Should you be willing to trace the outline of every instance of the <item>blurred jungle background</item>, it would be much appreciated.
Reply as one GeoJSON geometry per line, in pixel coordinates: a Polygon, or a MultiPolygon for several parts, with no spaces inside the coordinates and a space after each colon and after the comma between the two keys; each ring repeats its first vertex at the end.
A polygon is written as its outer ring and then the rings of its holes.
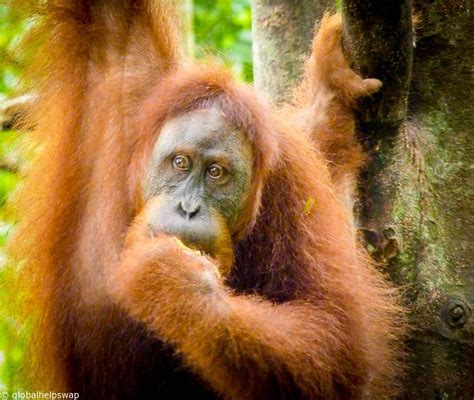
{"type": "MultiPolygon", "coordinates": [[[[0,391],[5,390],[11,392],[21,389],[14,382],[22,359],[27,332],[21,332],[5,289],[11,290],[11,270],[6,268],[5,257],[3,249],[6,240],[14,225],[14,217],[9,214],[5,206],[8,197],[14,190],[21,178],[22,165],[27,161],[20,155],[21,135],[11,129],[15,113],[28,103],[28,97],[18,95],[21,84],[19,78],[25,66],[20,54],[16,51],[16,47],[32,22],[12,8],[7,1],[2,0],[0,6],[0,121],[1,125],[0,138],[0,310],[0,391]]],[[[251,28],[251,17],[250,0],[220,0],[216,1],[196,0],[183,0],[181,7],[184,24],[185,40],[188,52],[198,57],[211,56],[220,60],[233,69],[237,76],[246,81],[252,81],[251,28]]]]}

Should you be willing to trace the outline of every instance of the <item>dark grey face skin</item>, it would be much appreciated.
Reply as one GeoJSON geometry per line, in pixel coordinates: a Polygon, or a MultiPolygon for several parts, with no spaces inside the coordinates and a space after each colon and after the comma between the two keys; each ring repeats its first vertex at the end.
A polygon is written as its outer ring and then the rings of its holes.
{"type": "Polygon", "coordinates": [[[149,225],[154,232],[164,232],[176,235],[187,244],[211,254],[215,244],[223,230],[222,223],[231,229],[237,218],[251,182],[253,162],[252,148],[245,134],[229,124],[222,113],[216,107],[205,110],[197,110],[168,121],[163,127],[154,146],[144,185],[144,201],[159,197],[156,208],[152,210],[149,225]]]}

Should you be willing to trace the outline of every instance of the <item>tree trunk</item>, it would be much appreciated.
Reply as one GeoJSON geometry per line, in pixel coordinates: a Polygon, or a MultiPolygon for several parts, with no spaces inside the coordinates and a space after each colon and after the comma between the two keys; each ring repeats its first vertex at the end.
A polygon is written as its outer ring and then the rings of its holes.
{"type": "Polygon", "coordinates": [[[325,10],[334,6],[334,1],[328,0],[252,0],[253,36],[253,50],[254,78],[256,87],[277,103],[286,100],[300,79],[304,60],[309,52],[315,24],[325,10]]]}
{"type": "MultiPolygon", "coordinates": [[[[355,68],[365,77],[375,77],[384,81],[383,91],[368,102],[361,104],[359,131],[372,159],[361,177],[361,203],[359,221],[368,249],[383,266],[396,283],[403,286],[413,329],[407,344],[407,377],[403,380],[404,399],[474,399],[474,319],[471,314],[474,303],[473,201],[474,73],[474,17],[470,0],[419,0],[414,6],[414,14],[420,18],[414,54],[412,46],[411,1],[379,2],[372,0],[342,0],[344,23],[344,49],[355,68]]],[[[310,36],[311,28],[305,33],[301,33],[302,25],[295,18],[283,21],[299,26],[286,28],[280,38],[271,26],[258,21],[254,28],[257,52],[255,82],[277,103],[292,92],[288,89],[295,84],[306,47],[300,47],[287,58],[285,43],[298,41],[292,35],[310,36]],[[271,45],[262,58],[262,48],[269,40],[271,45]]],[[[282,8],[289,10],[301,7],[292,0],[278,2],[256,1],[255,8],[264,7],[265,13],[254,11],[276,25],[282,8]]],[[[314,12],[305,15],[320,15],[320,7],[314,12]]]]}

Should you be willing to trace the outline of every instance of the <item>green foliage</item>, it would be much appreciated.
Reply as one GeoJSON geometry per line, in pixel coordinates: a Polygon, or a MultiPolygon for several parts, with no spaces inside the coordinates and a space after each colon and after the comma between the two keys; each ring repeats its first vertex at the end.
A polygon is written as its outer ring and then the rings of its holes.
{"type": "Polygon", "coordinates": [[[253,81],[252,55],[251,14],[250,0],[219,0],[211,2],[207,0],[194,0],[194,16],[193,21],[195,37],[195,42],[197,46],[196,53],[197,57],[203,57],[209,54],[214,55],[223,60],[225,64],[231,66],[238,75],[244,80],[249,81],[253,81]]]}
{"type": "Polygon", "coordinates": [[[27,20],[13,7],[9,6],[8,2],[0,4],[0,101],[13,92],[17,84],[19,75],[21,68],[21,63],[15,50],[15,46],[25,31],[27,24],[27,20]]]}

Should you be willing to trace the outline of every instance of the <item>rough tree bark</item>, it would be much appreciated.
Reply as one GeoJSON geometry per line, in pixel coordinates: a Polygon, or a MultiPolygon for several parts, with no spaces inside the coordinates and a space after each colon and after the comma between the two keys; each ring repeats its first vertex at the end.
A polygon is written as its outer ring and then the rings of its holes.
{"type": "MultiPolygon", "coordinates": [[[[342,0],[342,9],[344,20],[344,50],[355,67],[364,77],[376,77],[385,82],[382,92],[369,101],[360,105],[360,134],[372,158],[361,177],[359,223],[368,249],[384,267],[396,283],[403,286],[413,330],[407,344],[407,377],[404,381],[404,399],[474,399],[474,319],[471,312],[474,307],[473,201],[474,75],[474,17],[471,0],[417,0],[414,5],[410,0],[383,2],[372,0],[342,0]],[[416,30],[416,46],[413,50],[412,14],[417,15],[420,21],[416,30]]],[[[254,37],[256,44],[255,82],[275,101],[279,102],[290,94],[301,66],[301,55],[305,54],[312,29],[306,18],[321,16],[319,2],[308,2],[302,24],[296,16],[302,4],[291,0],[272,1],[254,0],[255,16],[254,37]],[[282,9],[293,18],[283,17],[283,24],[278,23],[282,9]],[[282,35],[274,26],[284,26],[282,35]],[[292,35],[301,35],[304,41],[300,42],[292,35]]]]}

